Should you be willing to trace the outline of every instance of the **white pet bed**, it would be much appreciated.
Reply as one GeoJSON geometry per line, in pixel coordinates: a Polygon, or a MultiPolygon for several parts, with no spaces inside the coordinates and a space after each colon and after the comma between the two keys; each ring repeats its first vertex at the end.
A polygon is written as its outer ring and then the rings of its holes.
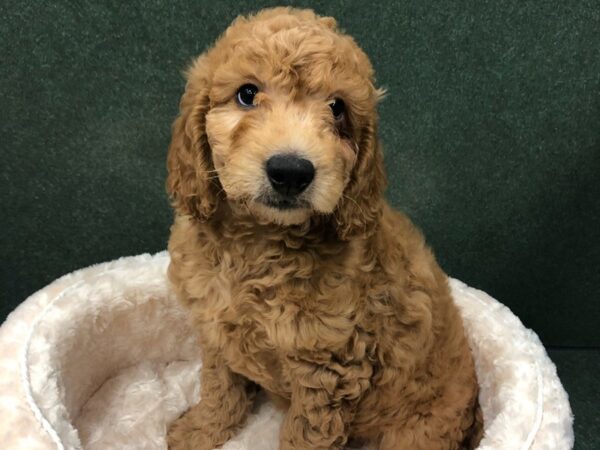
{"type": "MultiPolygon", "coordinates": [[[[166,449],[165,437],[166,425],[199,399],[199,362],[194,335],[186,324],[185,316],[168,287],[165,274],[169,256],[164,252],[153,256],[147,255],[125,258],[77,271],[58,280],[30,297],[14,311],[0,328],[0,449],[42,449],[166,449]]],[[[485,420],[485,434],[479,449],[571,449],[573,444],[572,417],[568,399],[553,365],[535,333],[525,328],[510,310],[484,293],[452,279],[453,296],[462,313],[474,355],[481,389],[480,398],[485,420]]],[[[283,418],[268,402],[263,401],[240,434],[222,448],[229,450],[277,450],[277,431],[283,418]]]]}

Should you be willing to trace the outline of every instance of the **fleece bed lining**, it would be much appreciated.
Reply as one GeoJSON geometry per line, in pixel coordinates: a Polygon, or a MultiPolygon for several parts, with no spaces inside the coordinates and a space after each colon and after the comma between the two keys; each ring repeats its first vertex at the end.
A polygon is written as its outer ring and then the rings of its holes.
{"type": "MultiPolygon", "coordinates": [[[[0,440],[6,448],[59,449],[166,449],[166,425],[199,400],[199,371],[201,364],[194,336],[186,321],[186,316],[168,285],[166,274],[169,259],[166,251],[156,254],[125,258],[81,270],[61,278],[32,296],[13,312],[0,328],[0,440]]],[[[572,415],[567,396],[557,376],[555,367],[535,333],[525,328],[509,309],[483,292],[474,289],[452,278],[450,284],[454,300],[462,314],[475,361],[480,389],[480,399],[486,428],[479,449],[568,449],[573,447],[572,415]]],[[[263,398],[259,402],[242,431],[222,448],[226,450],[276,450],[282,414],[263,398]]]]}

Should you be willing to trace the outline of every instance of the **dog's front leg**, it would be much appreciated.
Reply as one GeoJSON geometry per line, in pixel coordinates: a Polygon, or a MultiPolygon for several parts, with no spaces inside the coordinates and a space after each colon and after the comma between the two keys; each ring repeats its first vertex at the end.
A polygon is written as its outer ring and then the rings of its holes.
{"type": "Polygon", "coordinates": [[[345,384],[343,379],[335,372],[326,367],[307,363],[299,363],[296,360],[290,407],[283,423],[280,435],[280,450],[337,450],[342,449],[348,438],[348,427],[353,418],[355,402],[347,397],[340,389],[345,384]]]}
{"type": "Polygon", "coordinates": [[[172,424],[168,432],[168,450],[211,450],[223,444],[232,437],[243,423],[252,405],[254,397],[254,385],[242,376],[232,372],[219,355],[212,355],[207,351],[203,356],[203,364],[201,372],[201,401],[189,410],[172,424]]]}
{"type": "Polygon", "coordinates": [[[331,404],[331,399],[326,390],[298,387],[292,395],[292,401],[282,426],[280,437],[280,450],[335,450],[342,449],[347,440],[347,424],[349,413],[342,405],[331,404]]]}

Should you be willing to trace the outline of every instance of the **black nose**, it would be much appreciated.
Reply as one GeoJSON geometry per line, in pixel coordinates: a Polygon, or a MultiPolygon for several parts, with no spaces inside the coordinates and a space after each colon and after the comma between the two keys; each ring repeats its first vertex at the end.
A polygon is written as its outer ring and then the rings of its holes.
{"type": "Polygon", "coordinates": [[[304,191],[314,178],[315,170],[313,165],[309,160],[301,158],[292,154],[279,154],[271,157],[266,164],[266,171],[271,184],[274,189],[281,194],[287,196],[295,196],[304,191]]]}

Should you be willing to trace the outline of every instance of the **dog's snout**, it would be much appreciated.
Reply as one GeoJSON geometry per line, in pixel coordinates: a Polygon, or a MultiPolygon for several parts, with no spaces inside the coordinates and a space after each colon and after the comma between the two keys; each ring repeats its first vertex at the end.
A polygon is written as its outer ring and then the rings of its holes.
{"type": "Polygon", "coordinates": [[[292,154],[279,154],[271,157],[266,164],[266,172],[273,189],[283,195],[288,196],[296,196],[305,190],[313,180],[315,173],[315,169],[311,161],[292,154]]]}

